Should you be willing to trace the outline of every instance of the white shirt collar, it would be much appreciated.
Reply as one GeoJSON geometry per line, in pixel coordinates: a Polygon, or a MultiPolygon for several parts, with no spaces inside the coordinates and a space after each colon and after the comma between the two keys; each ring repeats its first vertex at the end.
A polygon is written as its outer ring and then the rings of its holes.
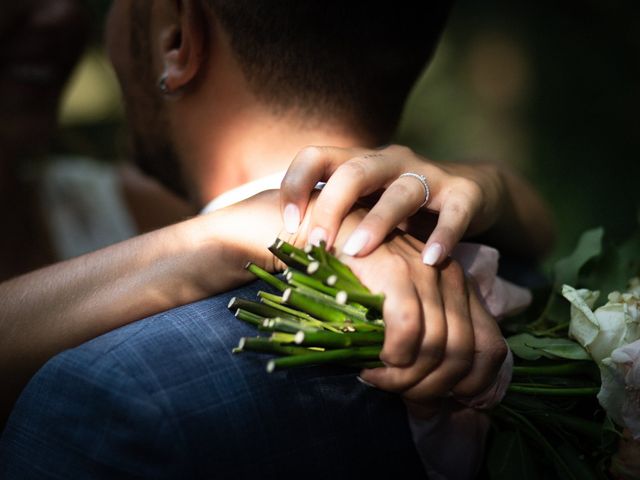
{"type": "Polygon", "coordinates": [[[281,171],[274,174],[249,182],[227,191],[218,196],[211,201],[202,209],[201,214],[206,214],[226,207],[244,200],[264,191],[274,189],[279,189],[286,171],[281,171]]]}

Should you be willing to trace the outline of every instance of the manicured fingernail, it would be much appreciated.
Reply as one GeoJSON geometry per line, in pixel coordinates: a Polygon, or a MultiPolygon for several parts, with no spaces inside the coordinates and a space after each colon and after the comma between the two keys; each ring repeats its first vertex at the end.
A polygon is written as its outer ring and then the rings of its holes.
{"type": "Polygon", "coordinates": [[[438,243],[433,243],[435,244],[430,245],[426,251],[423,256],[423,261],[426,265],[433,266],[437,263],[441,256],[443,251],[443,247],[438,243]]]}
{"type": "Polygon", "coordinates": [[[299,227],[300,221],[300,212],[298,208],[295,204],[287,204],[284,210],[283,214],[284,220],[284,224],[285,228],[288,233],[292,234],[296,233],[299,227]]]}
{"type": "Polygon", "coordinates": [[[319,246],[321,241],[327,242],[327,234],[325,229],[320,227],[315,227],[311,232],[308,240],[310,244],[315,246],[319,246]]]}
{"type": "Polygon", "coordinates": [[[366,386],[372,388],[377,388],[375,385],[369,382],[368,382],[361,377],[359,376],[356,377],[357,381],[366,386]]]}
{"type": "Polygon", "coordinates": [[[350,256],[354,256],[358,254],[368,242],[371,236],[369,232],[362,230],[357,230],[353,232],[345,244],[343,248],[343,253],[350,256]]]}

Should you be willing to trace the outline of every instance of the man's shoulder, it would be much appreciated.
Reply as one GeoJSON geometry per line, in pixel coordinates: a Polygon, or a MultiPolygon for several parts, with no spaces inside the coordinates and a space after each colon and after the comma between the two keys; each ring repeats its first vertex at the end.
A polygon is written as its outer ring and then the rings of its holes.
{"type": "Polygon", "coordinates": [[[246,392],[245,376],[250,370],[238,366],[231,350],[248,327],[236,320],[226,306],[233,295],[252,295],[258,286],[250,285],[238,290],[160,313],[117,329],[53,357],[33,377],[18,400],[0,442],[0,464],[7,458],[9,466],[28,455],[35,455],[54,472],[62,466],[49,458],[59,457],[82,473],[67,478],[129,478],[126,472],[146,472],[142,478],[179,478],[167,462],[174,460],[188,477],[194,459],[200,455],[216,425],[228,425],[225,408],[216,408],[227,396],[237,400],[241,408],[253,399],[246,392]]]}
{"type": "Polygon", "coordinates": [[[109,362],[114,361],[126,364],[132,349],[138,352],[148,350],[148,354],[159,354],[159,345],[166,353],[166,348],[171,347],[165,343],[176,345],[186,340],[193,341],[193,337],[210,336],[216,328],[233,319],[225,305],[228,301],[226,296],[217,296],[168,310],[134,322],[104,334],[79,346],[63,352],[59,357],[79,356],[86,362],[109,362]]]}
{"type": "Polygon", "coordinates": [[[149,317],[54,357],[33,379],[18,402],[0,446],[0,464],[3,452],[17,459],[16,452],[39,452],[44,460],[62,456],[86,471],[87,458],[96,458],[102,466],[125,465],[128,472],[153,472],[142,478],[162,478],[177,467],[193,478],[197,469],[203,478],[284,478],[313,464],[312,478],[357,478],[360,473],[373,474],[392,469],[399,463],[406,463],[415,476],[421,468],[411,441],[404,410],[398,397],[366,387],[357,381],[353,370],[312,367],[268,374],[265,369],[265,357],[257,354],[233,355],[232,350],[242,336],[256,336],[256,330],[234,318],[226,306],[232,297],[254,298],[259,286],[254,284],[235,291],[149,317]],[[123,449],[131,453],[123,463],[123,449]]]}
{"type": "Polygon", "coordinates": [[[133,379],[142,387],[152,392],[155,386],[166,386],[168,379],[194,375],[194,369],[204,369],[211,362],[220,362],[221,357],[228,357],[241,336],[255,334],[250,328],[237,320],[227,307],[230,299],[236,296],[253,297],[258,289],[257,283],[245,287],[157,314],[114,330],[81,345],[63,352],[50,360],[42,370],[61,370],[73,375],[88,375],[97,379],[104,377],[116,383],[133,379]]]}

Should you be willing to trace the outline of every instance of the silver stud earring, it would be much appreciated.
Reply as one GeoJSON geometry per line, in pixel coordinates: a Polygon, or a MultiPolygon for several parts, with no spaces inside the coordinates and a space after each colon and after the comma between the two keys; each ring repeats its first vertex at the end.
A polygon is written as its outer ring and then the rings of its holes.
{"type": "Polygon", "coordinates": [[[158,88],[160,92],[164,95],[168,95],[171,93],[169,88],[167,84],[168,76],[165,72],[160,78],[158,82],[158,88]]]}

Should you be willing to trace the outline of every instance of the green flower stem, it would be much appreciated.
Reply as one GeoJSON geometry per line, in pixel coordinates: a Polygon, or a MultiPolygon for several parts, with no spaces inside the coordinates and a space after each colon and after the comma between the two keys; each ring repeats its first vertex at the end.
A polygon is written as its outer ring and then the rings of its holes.
{"type": "Polygon", "coordinates": [[[236,318],[257,327],[261,327],[265,319],[262,317],[251,312],[242,309],[238,309],[235,314],[236,318]]]}
{"type": "Polygon", "coordinates": [[[333,326],[315,318],[305,312],[289,308],[287,306],[271,302],[272,301],[265,299],[261,299],[265,305],[281,311],[286,315],[288,314],[297,318],[303,319],[313,325],[337,333],[341,333],[342,331],[339,327],[333,326]]]}
{"type": "Polygon", "coordinates": [[[360,284],[354,284],[346,280],[329,267],[322,264],[317,260],[310,263],[307,268],[307,274],[321,281],[329,286],[339,290],[358,291],[364,293],[368,293],[368,290],[360,284]]]}
{"type": "Polygon", "coordinates": [[[342,281],[351,284],[354,288],[351,290],[356,290],[364,292],[368,292],[368,290],[351,270],[351,269],[329,252],[326,249],[322,243],[319,247],[312,247],[313,256],[335,273],[342,281]]]}
{"type": "Polygon", "coordinates": [[[319,331],[322,327],[319,328],[311,325],[303,320],[299,321],[281,318],[274,318],[270,319],[266,319],[262,325],[274,331],[294,334],[300,332],[306,332],[310,333],[319,331]]]}
{"type": "Polygon", "coordinates": [[[287,346],[276,343],[262,337],[244,337],[240,339],[238,346],[233,351],[233,353],[238,353],[246,351],[251,351],[265,353],[271,353],[283,355],[299,355],[306,356],[311,351],[302,347],[287,346]]]}
{"type": "MultiPolygon", "coordinates": [[[[365,293],[369,292],[351,270],[330,253],[326,250],[326,245],[323,241],[320,246],[309,246],[303,251],[285,242],[279,247],[282,252],[296,255],[296,260],[300,256],[310,257],[314,258],[318,265],[313,267],[314,271],[309,274],[313,274],[323,282],[327,281],[331,278],[329,286],[335,286],[339,289],[343,289],[365,293]],[[316,268],[317,270],[317,275],[314,274],[316,268]]],[[[312,262],[304,264],[308,267],[312,262]]]]}
{"type": "Polygon", "coordinates": [[[376,345],[381,346],[384,340],[384,333],[378,332],[359,332],[338,334],[329,332],[307,332],[299,331],[295,337],[295,343],[299,345],[323,347],[328,348],[344,348],[354,346],[376,345]]]}
{"type": "MultiPolygon", "coordinates": [[[[366,333],[367,332],[384,332],[384,325],[379,325],[372,322],[367,322],[355,321],[345,325],[346,328],[350,326],[354,328],[358,332],[366,333]]],[[[342,333],[349,332],[349,328],[341,330],[342,333]]]]}
{"type": "Polygon", "coordinates": [[[374,361],[378,359],[381,349],[379,346],[358,347],[346,349],[330,350],[324,352],[310,353],[303,355],[299,355],[274,359],[270,360],[267,365],[267,371],[272,372],[279,369],[331,363],[353,363],[359,361],[374,361]]]}
{"type": "Polygon", "coordinates": [[[517,385],[511,384],[508,388],[508,392],[534,395],[557,396],[594,396],[600,391],[599,387],[551,387],[533,386],[517,385]]]}
{"type": "Polygon", "coordinates": [[[334,296],[329,295],[320,291],[316,290],[312,287],[296,282],[292,280],[293,281],[289,281],[288,287],[295,287],[296,291],[323,303],[334,304],[335,300],[334,296]]]}
{"type": "Polygon", "coordinates": [[[288,288],[287,283],[281,280],[253,263],[249,262],[245,268],[257,277],[281,292],[288,288]]]}
{"type": "Polygon", "coordinates": [[[301,266],[305,268],[309,268],[308,267],[313,261],[309,259],[307,255],[302,255],[296,252],[292,252],[289,256],[289,257],[294,263],[293,265],[289,265],[290,267],[295,268],[297,267],[295,266],[301,266]]]}
{"type": "Polygon", "coordinates": [[[341,310],[348,314],[356,316],[359,318],[366,319],[369,309],[361,305],[353,303],[346,304],[337,302],[337,296],[340,293],[334,288],[325,286],[326,289],[336,292],[333,296],[325,292],[297,281],[292,278],[287,281],[291,287],[295,287],[296,291],[302,294],[315,299],[321,303],[327,304],[327,305],[341,310]]]}
{"type": "Polygon", "coordinates": [[[337,303],[342,304],[350,302],[354,302],[373,309],[380,313],[383,311],[384,295],[342,290],[335,295],[337,303]]]}
{"type": "Polygon", "coordinates": [[[351,269],[334,256],[328,253],[327,258],[329,267],[336,272],[336,274],[346,282],[358,287],[357,290],[365,293],[369,292],[368,288],[362,284],[360,280],[351,270],[351,269]]]}
{"type": "MultiPolygon", "coordinates": [[[[304,312],[298,310],[292,309],[280,303],[276,303],[266,298],[261,298],[261,302],[266,306],[283,313],[289,315],[293,317],[305,319],[310,320],[314,318],[304,312]]],[[[280,316],[285,316],[281,314],[280,316]]]]}
{"type": "Polygon", "coordinates": [[[349,323],[350,317],[345,313],[339,310],[332,308],[309,297],[303,295],[290,288],[284,291],[283,298],[285,303],[302,310],[319,319],[327,322],[338,323],[349,323]]]}
{"type": "Polygon", "coordinates": [[[280,247],[283,241],[278,239],[268,248],[271,253],[289,267],[293,267],[297,268],[300,266],[291,259],[290,255],[285,253],[280,250],[280,247]]]}
{"type": "Polygon", "coordinates": [[[295,334],[286,333],[280,332],[274,332],[268,339],[272,342],[284,344],[291,344],[295,343],[295,334]]]}
{"type": "Polygon", "coordinates": [[[300,257],[308,258],[307,252],[302,249],[298,248],[291,244],[285,241],[280,240],[281,243],[276,242],[278,249],[285,254],[290,256],[293,254],[300,257]]]}
{"type": "Polygon", "coordinates": [[[242,309],[265,318],[273,318],[277,317],[293,319],[294,320],[298,318],[297,316],[291,315],[279,308],[276,308],[265,304],[238,298],[233,296],[227,307],[232,310],[242,309]]]}
{"type": "Polygon", "coordinates": [[[555,333],[559,331],[568,329],[570,325],[570,322],[564,322],[566,323],[562,323],[555,326],[542,331],[533,331],[531,332],[537,336],[547,336],[555,333]]]}
{"type": "Polygon", "coordinates": [[[570,430],[589,437],[592,441],[597,442],[602,439],[603,429],[601,422],[590,421],[583,418],[563,414],[547,413],[538,414],[530,414],[542,417],[551,424],[560,425],[570,430]]]}
{"type": "Polygon", "coordinates": [[[563,478],[575,478],[571,470],[556,450],[549,442],[545,436],[524,416],[512,409],[501,404],[496,407],[496,411],[501,412],[499,411],[505,412],[507,417],[510,417],[517,422],[520,423],[521,428],[524,427],[523,432],[533,440],[539,443],[547,454],[564,472],[563,478]]]}
{"type": "Polygon", "coordinates": [[[262,300],[267,300],[273,304],[277,304],[279,305],[284,303],[283,297],[266,292],[262,291],[258,291],[258,297],[262,300]]]}
{"type": "Polygon", "coordinates": [[[307,274],[329,286],[333,287],[338,280],[337,274],[330,268],[326,265],[321,264],[318,260],[312,260],[307,267],[306,272],[307,274]]]}
{"type": "MultiPolygon", "coordinates": [[[[507,394],[500,405],[521,412],[537,424],[544,423],[554,429],[560,426],[570,432],[574,432],[587,436],[595,442],[600,443],[602,436],[604,427],[601,421],[596,421],[573,415],[571,409],[568,410],[563,407],[567,401],[566,399],[553,399],[545,398],[541,400],[534,396],[514,394],[507,394]]],[[[573,399],[568,401],[574,403],[577,400],[573,399]]]]}
{"type": "Polygon", "coordinates": [[[340,304],[337,302],[335,298],[316,291],[306,286],[300,286],[295,289],[295,292],[335,310],[345,313],[349,318],[363,322],[367,322],[367,310],[350,305],[340,304]]]}
{"type": "Polygon", "coordinates": [[[578,361],[574,362],[569,362],[557,365],[531,366],[513,366],[513,373],[515,375],[555,376],[570,375],[578,373],[588,373],[592,372],[595,366],[592,362],[578,361]]]}
{"type": "Polygon", "coordinates": [[[326,246],[326,242],[321,241],[319,246],[314,246],[308,245],[309,248],[305,248],[305,252],[311,255],[319,261],[322,265],[329,266],[328,259],[328,252],[326,246]]]}
{"type": "MultiPolygon", "coordinates": [[[[346,329],[353,328],[359,329],[363,331],[379,331],[384,329],[384,327],[367,320],[366,316],[360,312],[347,305],[338,305],[332,298],[330,302],[325,302],[309,297],[291,288],[285,291],[282,298],[292,307],[303,311],[322,321],[331,323],[335,327],[339,325],[343,327],[342,332],[346,329]]],[[[325,329],[330,330],[325,322],[325,329]]]]}
{"type": "Polygon", "coordinates": [[[294,286],[303,285],[323,293],[334,297],[340,291],[332,287],[327,286],[317,279],[293,269],[289,269],[285,272],[285,276],[288,282],[294,286]]]}
{"type": "Polygon", "coordinates": [[[278,238],[269,248],[272,254],[278,258],[289,267],[296,268],[306,268],[311,261],[304,251],[295,247],[292,245],[278,238]]]}

